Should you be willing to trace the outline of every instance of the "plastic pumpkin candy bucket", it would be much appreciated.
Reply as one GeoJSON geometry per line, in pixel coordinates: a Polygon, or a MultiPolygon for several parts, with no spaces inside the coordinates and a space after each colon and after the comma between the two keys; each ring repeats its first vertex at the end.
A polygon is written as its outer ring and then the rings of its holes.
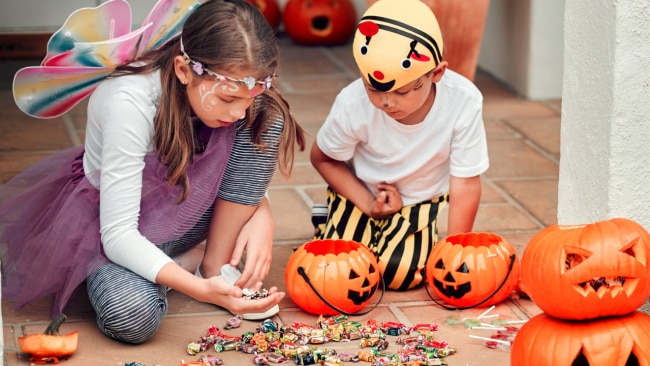
{"type": "Polygon", "coordinates": [[[429,256],[425,270],[427,285],[427,292],[432,291],[438,298],[454,307],[445,306],[428,293],[436,303],[445,308],[455,310],[489,306],[505,300],[516,288],[519,282],[520,272],[520,264],[515,251],[511,244],[499,235],[483,232],[479,233],[470,232],[449,236],[439,241],[434,247],[429,256]]]}
{"type": "MultiPolygon", "coordinates": [[[[285,282],[289,296],[297,306],[310,313],[320,315],[327,315],[344,314],[351,315],[357,313],[367,305],[383,283],[374,254],[364,245],[357,242],[337,239],[313,240],[297,248],[289,258],[285,270],[285,282]]],[[[381,290],[383,297],[383,286],[381,290]]]]}

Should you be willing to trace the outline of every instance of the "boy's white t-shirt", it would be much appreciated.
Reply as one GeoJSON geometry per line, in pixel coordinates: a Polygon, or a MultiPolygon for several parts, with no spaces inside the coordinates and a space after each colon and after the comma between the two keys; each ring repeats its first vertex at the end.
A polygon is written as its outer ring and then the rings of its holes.
{"type": "Polygon", "coordinates": [[[489,166],[487,144],[482,116],[482,95],[472,82],[451,70],[447,70],[436,86],[436,99],[424,121],[414,125],[405,125],[391,118],[371,104],[361,78],[354,81],[339,93],[325,122],[317,134],[317,142],[320,149],[332,159],[351,162],[357,176],[373,194],[378,183],[384,182],[396,185],[405,206],[433,199],[448,192],[450,175],[463,178],[477,176],[485,172],[489,166]]]}

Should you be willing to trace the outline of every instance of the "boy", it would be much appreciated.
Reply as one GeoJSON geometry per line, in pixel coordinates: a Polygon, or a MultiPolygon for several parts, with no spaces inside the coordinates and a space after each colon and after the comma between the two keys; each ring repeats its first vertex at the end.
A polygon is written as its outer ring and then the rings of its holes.
{"type": "Polygon", "coordinates": [[[339,93],[325,122],[319,132],[311,151],[311,162],[329,185],[327,195],[328,209],[326,221],[317,227],[315,239],[338,238],[364,243],[376,254],[387,288],[401,291],[412,288],[424,282],[424,270],[430,251],[438,239],[437,214],[449,203],[448,235],[472,230],[481,195],[480,175],[489,167],[486,138],[482,118],[482,95],[473,83],[447,68],[447,62],[442,60],[443,42],[436,17],[428,7],[419,0],[380,0],[370,7],[360,21],[353,40],[353,55],[362,76],[339,93]]]}

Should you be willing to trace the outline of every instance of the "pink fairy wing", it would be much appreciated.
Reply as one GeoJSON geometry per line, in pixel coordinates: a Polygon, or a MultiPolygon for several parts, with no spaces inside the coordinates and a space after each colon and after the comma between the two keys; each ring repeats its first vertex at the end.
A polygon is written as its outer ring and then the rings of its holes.
{"type": "Polygon", "coordinates": [[[97,42],[104,41],[125,35],[131,31],[131,12],[130,5],[124,0],[110,0],[94,8],[85,8],[79,9],[72,13],[61,28],[53,34],[48,43],[47,48],[47,54],[41,65],[46,65],[47,60],[59,54],[69,51],[79,42],[97,42]]]}
{"type": "Polygon", "coordinates": [[[79,66],[98,67],[116,66],[134,57],[138,42],[141,36],[148,28],[152,24],[149,24],[119,37],[100,42],[75,42],[73,49],[48,59],[42,66],[71,66],[75,67],[79,66]]]}
{"type": "Polygon", "coordinates": [[[141,28],[131,31],[131,8],[125,0],[110,0],[97,7],[79,9],[70,15],[61,29],[52,36],[48,43],[47,54],[40,67],[30,67],[19,70],[14,77],[13,89],[15,102],[24,113],[37,118],[53,118],[61,115],[68,111],[91,93],[101,81],[113,71],[115,66],[128,60],[134,56],[134,52],[138,55],[160,46],[181,32],[185,19],[201,4],[196,0],[159,0],[147,17],[141,28]]]}
{"type": "Polygon", "coordinates": [[[184,23],[187,18],[200,4],[197,0],[159,0],[156,4],[143,23],[143,26],[150,24],[152,25],[144,34],[139,50],[139,54],[159,47],[181,32],[184,23]]]}
{"type": "Polygon", "coordinates": [[[67,67],[37,66],[20,69],[15,75],[13,83],[13,93],[16,104],[23,112],[33,117],[42,118],[52,118],[60,116],[71,109],[92,92],[98,84],[102,80],[114,70],[110,67],[67,67]]]}

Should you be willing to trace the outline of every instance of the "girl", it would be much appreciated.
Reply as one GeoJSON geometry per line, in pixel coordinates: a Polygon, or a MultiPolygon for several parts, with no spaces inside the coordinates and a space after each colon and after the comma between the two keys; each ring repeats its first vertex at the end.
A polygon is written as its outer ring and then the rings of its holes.
{"type": "Polygon", "coordinates": [[[209,0],[192,12],[183,25],[181,34],[157,48],[121,65],[92,94],[88,106],[85,146],[62,151],[26,171],[0,188],[0,240],[3,268],[3,299],[13,300],[19,306],[53,292],[53,314],[61,313],[73,290],[86,279],[89,298],[96,312],[99,328],[109,337],[129,343],[141,343],[153,336],[164,318],[167,306],[166,291],[173,288],[199,301],[213,303],[250,319],[272,316],[284,294],[271,287],[269,296],[255,300],[242,299],[242,288],[259,289],[270,268],[273,224],[266,191],[277,164],[284,175],[290,174],[295,145],[304,150],[304,133],[289,112],[289,106],[274,87],[280,51],[272,29],[260,12],[245,0],[209,0]],[[171,259],[206,240],[205,254],[194,276],[171,259]],[[245,250],[247,259],[242,273],[235,269],[245,250]],[[32,185],[27,182],[47,174],[32,185]]]}

